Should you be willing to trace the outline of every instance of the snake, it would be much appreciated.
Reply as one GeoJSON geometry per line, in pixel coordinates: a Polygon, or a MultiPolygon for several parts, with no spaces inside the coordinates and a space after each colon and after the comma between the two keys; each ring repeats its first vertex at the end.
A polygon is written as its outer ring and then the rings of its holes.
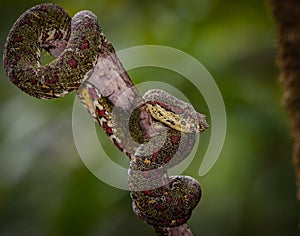
{"type": "Polygon", "coordinates": [[[133,209],[137,216],[150,225],[165,227],[174,227],[185,223],[200,200],[202,192],[200,185],[195,179],[187,176],[167,176],[168,169],[179,163],[188,156],[195,142],[196,134],[205,131],[208,127],[204,115],[195,111],[192,105],[181,100],[162,90],[157,89],[149,90],[143,97],[137,96],[138,103],[131,109],[118,107],[111,95],[105,94],[103,88],[97,87],[96,69],[100,59],[104,57],[105,53],[115,56],[115,52],[111,44],[107,41],[99,24],[97,16],[90,11],[84,10],[77,13],[72,17],[61,7],[55,4],[41,4],[32,7],[23,13],[13,25],[8,35],[4,46],[3,61],[4,70],[12,83],[24,92],[39,99],[50,99],[62,97],[75,90],[78,97],[93,119],[103,128],[105,132],[118,149],[126,154],[130,159],[128,183],[133,204],[133,209]],[[147,140],[142,125],[143,120],[142,115],[144,110],[149,116],[149,127],[153,127],[154,131],[147,140]],[[41,65],[41,54],[43,50],[55,57],[51,62],[45,65],[41,65]]]}

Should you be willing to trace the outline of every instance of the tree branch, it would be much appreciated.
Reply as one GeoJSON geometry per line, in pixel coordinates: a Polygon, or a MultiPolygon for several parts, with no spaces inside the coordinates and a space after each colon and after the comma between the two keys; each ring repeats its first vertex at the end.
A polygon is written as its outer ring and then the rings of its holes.
{"type": "Polygon", "coordinates": [[[289,116],[290,131],[294,141],[293,150],[293,162],[296,174],[297,192],[297,197],[300,202],[300,0],[270,0],[269,1],[274,18],[277,25],[278,35],[278,51],[277,62],[280,74],[279,78],[283,88],[283,99],[285,108],[289,116]]]}
{"type": "Polygon", "coordinates": [[[169,228],[165,227],[154,227],[155,231],[158,236],[192,236],[192,233],[190,229],[187,224],[183,224],[178,227],[169,228]]]}

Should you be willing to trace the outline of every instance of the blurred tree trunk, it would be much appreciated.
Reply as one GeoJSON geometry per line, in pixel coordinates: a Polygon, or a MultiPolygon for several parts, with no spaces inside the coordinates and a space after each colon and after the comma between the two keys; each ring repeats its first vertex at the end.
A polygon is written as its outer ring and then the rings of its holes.
{"type": "Polygon", "coordinates": [[[277,40],[278,48],[277,62],[279,69],[279,78],[283,88],[283,97],[284,105],[289,116],[290,130],[294,142],[293,147],[293,162],[296,174],[297,192],[297,197],[300,202],[300,0],[269,0],[273,16],[277,25],[278,36],[277,40]]]}

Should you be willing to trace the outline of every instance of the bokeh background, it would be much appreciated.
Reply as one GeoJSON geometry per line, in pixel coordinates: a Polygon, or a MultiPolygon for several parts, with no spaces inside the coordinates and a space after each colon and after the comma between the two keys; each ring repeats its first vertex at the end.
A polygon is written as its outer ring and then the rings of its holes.
{"type": "MultiPolygon", "coordinates": [[[[59,0],[51,2],[61,5],[72,15],[83,9],[90,9],[98,16],[106,36],[117,50],[139,45],[150,44],[163,45],[176,48],[191,55],[204,64],[214,78],[222,93],[227,110],[228,128],[225,145],[217,162],[208,174],[199,178],[198,170],[210,136],[209,131],[203,134],[197,155],[192,164],[184,173],[198,179],[203,189],[203,198],[190,219],[189,224],[195,235],[225,236],[270,235],[275,236],[290,235],[298,235],[299,205],[296,200],[293,168],[291,162],[291,142],[288,132],[287,119],[281,104],[281,90],[278,82],[275,62],[275,28],[264,1],[187,0],[147,1],[127,0],[59,0]]],[[[24,94],[10,83],[1,66],[0,71],[0,236],[37,235],[88,235],[92,236],[135,235],[153,235],[153,229],[136,218],[131,209],[131,200],[127,191],[117,189],[98,180],[86,167],[81,160],[75,146],[72,133],[72,108],[75,94],[52,101],[41,101],[24,94]]],[[[184,93],[198,110],[209,115],[205,102],[193,89],[188,81],[172,72],[162,69],[146,67],[128,71],[135,83],[154,80],[171,84],[184,93]]],[[[0,51],[2,55],[4,42],[10,28],[19,15],[30,7],[43,1],[15,0],[6,1],[0,0],[0,51]]],[[[121,165],[129,165],[125,156],[116,151],[99,130],[100,140],[109,152],[114,153],[114,162],[122,158],[121,165]]]]}

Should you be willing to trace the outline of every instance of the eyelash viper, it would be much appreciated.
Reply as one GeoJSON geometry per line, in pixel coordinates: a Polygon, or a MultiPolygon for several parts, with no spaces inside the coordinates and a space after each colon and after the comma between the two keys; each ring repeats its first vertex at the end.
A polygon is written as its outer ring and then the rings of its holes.
{"type": "Polygon", "coordinates": [[[146,93],[143,98],[137,97],[141,102],[130,111],[122,108],[116,109],[116,105],[110,96],[104,95],[103,91],[90,80],[93,74],[98,58],[105,52],[115,54],[113,47],[106,40],[96,16],[91,11],[80,11],[72,19],[64,9],[54,4],[43,4],[32,7],[22,14],[14,24],[8,35],[4,48],[3,65],[6,72],[12,83],[31,96],[42,99],[49,99],[61,97],[75,90],[78,96],[92,117],[97,121],[117,147],[130,157],[129,182],[134,211],[141,219],[154,226],[172,227],[184,224],[188,219],[201,198],[201,189],[199,184],[195,179],[185,176],[167,176],[167,170],[180,162],[189,155],[195,141],[196,133],[202,132],[208,127],[204,115],[197,113],[191,105],[180,100],[161,90],[151,90],[146,93]],[[145,108],[151,116],[150,120],[155,132],[146,140],[141,126],[143,119],[140,115],[145,108]],[[40,50],[46,50],[56,58],[48,64],[43,66],[40,63],[40,50]]]}

